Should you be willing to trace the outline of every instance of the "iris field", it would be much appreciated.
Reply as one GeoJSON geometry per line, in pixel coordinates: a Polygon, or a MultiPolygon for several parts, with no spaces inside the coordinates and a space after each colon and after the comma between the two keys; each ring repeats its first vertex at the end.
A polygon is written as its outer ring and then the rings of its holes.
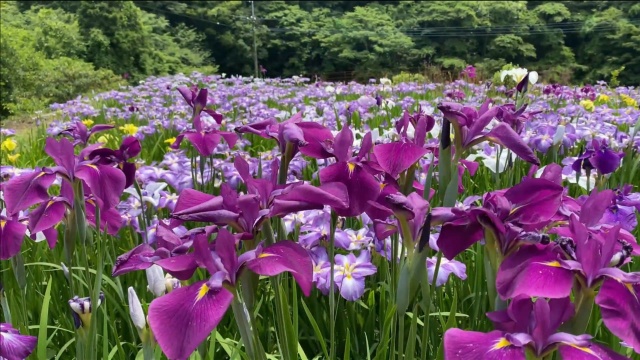
{"type": "Polygon", "coordinates": [[[513,69],[502,75],[507,85],[479,83],[471,66],[456,81],[445,84],[392,83],[387,79],[371,79],[368,84],[316,82],[308,78],[262,79],[198,74],[148,78],[138,85],[52,105],[50,114],[27,132],[2,127],[1,208],[2,316],[0,358],[15,359],[622,359],[640,359],[640,280],[638,215],[640,211],[640,90],[628,86],[543,84],[536,73],[513,69]]]}

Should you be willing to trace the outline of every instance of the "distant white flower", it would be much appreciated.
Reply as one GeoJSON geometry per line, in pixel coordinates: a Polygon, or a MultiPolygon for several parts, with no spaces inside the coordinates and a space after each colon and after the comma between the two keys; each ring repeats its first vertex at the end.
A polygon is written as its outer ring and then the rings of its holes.
{"type": "Polygon", "coordinates": [[[384,78],[380,78],[380,84],[385,85],[391,85],[392,83],[390,79],[385,77],[384,78]]]}
{"type": "MultiPolygon", "coordinates": [[[[515,69],[505,70],[501,71],[500,76],[501,81],[503,82],[505,78],[505,77],[510,76],[514,81],[514,82],[518,83],[527,75],[528,71],[526,68],[513,68],[515,69]]],[[[536,79],[537,81],[537,76],[536,79]]]]}
{"type": "Polygon", "coordinates": [[[533,85],[537,83],[538,79],[538,73],[535,71],[531,71],[529,74],[529,83],[533,85]]]}
{"type": "Polygon", "coordinates": [[[474,161],[477,159],[482,159],[482,163],[493,173],[501,173],[505,170],[508,159],[508,154],[511,153],[511,160],[514,161],[517,157],[517,155],[510,151],[506,149],[502,149],[499,160],[497,154],[497,147],[494,147],[490,154],[488,154],[484,151],[479,151],[478,153],[469,155],[465,160],[474,161]]]}

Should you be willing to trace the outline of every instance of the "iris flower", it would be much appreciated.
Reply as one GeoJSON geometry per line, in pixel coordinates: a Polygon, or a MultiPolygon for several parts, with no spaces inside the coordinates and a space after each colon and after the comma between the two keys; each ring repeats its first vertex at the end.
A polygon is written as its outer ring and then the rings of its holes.
{"type": "Polygon", "coordinates": [[[628,273],[619,268],[629,260],[633,249],[631,245],[623,240],[618,240],[619,232],[618,226],[602,234],[592,232],[580,221],[576,215],[572,213],[569,225],[570,237],[561,237],[552,248],[532,245],[524,247],[503,262],[499,270],[496,282],[497,289],[503,299],[519,295],[559,298],[569,296],[576,280],[580,290],[597,291],[595,302],[604,307],[602,313],[603,322],[613,333],[632,346],[636,351],[640,353],[640,292],[640,272],[628,273]]]}
{"type": "Polygon", "coordinates": [[[574,335],[558,331],[559,327],[573,316],[574,308],[569,298],[547,300],[539,297],[534,303],[529,297],[520,296],[513,299],[507,310],[498,311],[487,313],[496,330],[486,333],[467,331],[455,328],[446,331],[444,337],[444,358],[450,360],[500,360],[504,359],[515,360],[526,360],[528,355],[532,355],[536,358],[543,358],[557,350],[564,360],[618,360],[627,358],[601,345],[591,342],[591,335],[574,335]]]}
{"type": "Polygon", "coordinates": [[[26,359],[35,349],[37,342],[37,337],[33,336],[23,335],[9,323],[0,323],[0,342],[3,346],[0,346],[0,358],[10,360],[19,360],[26,359]]]}
{"type": "Polygon", "coordinates": [[[208,280],[198,282],[174,290],[168,294],[153,300],[149,307],[148,319],[150,327],[159,345],[169,359],[186,359],[220,322],[233,300],[241,273],[248,270],[263,276],[274,276],[284,272],[290,272],[306,296],[310,294],[312,283],[312,262],[305,249],[290,241],[281,241],[266,247],[259,246],[255,249],[244,253],[238,257],[236,253],[236,240],[232,234],[222,228],[213,243],[209,244],[205,237],[198,237],[194,242],[194,253],[199,266],[206,268],[210,276],[208,280]]]}
{"type": "Polygon", "coordinates": [[[206,108],[207,104],[208,90],[202,89],[197,92],[193,89],[189,89],[185,87],[179,87],[178,89],[188,104],[192,107],[193,111],[192,117],[193,129],[183,131],[177,136],[175,141],[170,147],[174,149],[179,148],[183,138],[187,138],[196,149],[201,156],[212,156],[221,139],[225,139],[230,148],[234,146],[237,140],[237,134],[230,132],[220,131],[210,126],[204,126],[201,119],[201,114],[203,111],[213,117],[219,125],[222,121],[222,116],[213,110],[206,108]]]}
{"type": "Polygon", "coordinates": [[[112,129],[115,126],[104,124],[98,124],[89,129],[87,127],[82,121],[75,121],[72,126],[59,132],[58,135],[65,135],[71,137],[74,141],[73,145],[75,146],[80,144],[84,146],[87,146],[89,140],[92,135],[96,133],[112,129]]]}
{"type": "Polygon", "coordinates": [[[345,185],[347,189],[349,201],[349,208],[333,208],[338,215],[348,217],[358,216],[368,209],[368,202],[376,200],[381,190],[380,185],[374,176],[375,171],[371,167],[366,158],[373,145],[371,138],[371,133],[367,133],[364,138],[360,149],[356,156],[352,156],[352,148],[354,140],[352,131],[345,125],[332,142],[326,149],[337,158],[337,162],[327,167],[320,170],[319,175],[322,184],[335,183],[341,183],[345,185]]]}
{"type": "Polygon", "coordinates": [[[234,130],[239,133],[251,133],[267,139],[274,139],[278,142],[281,154],[287,153],[287,146],[289,143],[291,148],[286,156],[291,160],[299,150],[304,155],[319,159],[331,157],[332,155],[324,149],[324,143],[328,140],[333,140],[333,135],[329,129],[319,123],[302,121],[302,113],[298,112],[286,121],[279,123],[274,119],[270,119],[241,126],[234,130]]]}
{"type": "MultiPolygon", "coordinates": [[[[446,258],[451,259],[485,237],[485,231],[490,231],[498,239],[499,252],[504,255],[515,249],[519,243],[533,240],[536,236],[530,232],[545,227],[560,207],[563,191],[563,187],[554,181],[543,178],[526,178],[521,183],[505,191],[498,191],[485,195],[482,207],[472,207],[466,210],[454,208],[440,208],[434,209],[434,218],[439,222],[444,221],[438,241],[438,245],[446,258]]],[[[547,173],[560,170],[559,167],[546,167],[547,173]]],[[[536,240],[544,240],[540,237],[536,240]]]]}
{"type": "Polygon", "coordinates": [[[473,146],[481,143],[485,141],[490,141],[501,145],[509,149],[521,158],[526,161],[536,165],[540,164],[532,149],[528,146],[511,126],[505,122],[498,122],[490,131],[485,129],[491,122],[495,118],[503,111],[501,107],[496,106],[490,107],[490,100],[487,100],[478,110],[456,103],[444,102],[438,105],[438,109],[442,111],[444,117],[451,122],[455,130],[455,135],[456,151],[464,152],[473,146]]]}

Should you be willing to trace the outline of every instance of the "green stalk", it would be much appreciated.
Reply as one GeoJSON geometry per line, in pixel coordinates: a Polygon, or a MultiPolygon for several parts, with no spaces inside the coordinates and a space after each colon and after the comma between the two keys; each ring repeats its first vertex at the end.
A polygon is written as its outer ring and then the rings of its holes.
{"type": "Polygon", "coordinates": [[[237,291],[231,304],[235,320],[237,325],[248,356],[251,359],[262,360],[266,360],[266,355],[260,343],[256,341],[254,334],[256,333],[252,326],[252,314],[249,312],[240,298],[240,295],[237,291]]]}
{"type": "Polygon", "coordinates": [[[330,313],[330,342],[331,346],[330,351],[330,359],[333,360],[337,359],[336,354],[337,350],[335,333],[336,311],[336,299],[334,279],[335,267],[335,234],[338,217],[336,213],[332,211],[331,214],[329,247],[330,275],[329,303],[330,313]]]}
{"type": "Polygon", "coordinates": [[[592,310],[594,305],[596,293],[593,288],[589,288],[579,285],[580,290],[575,293],[575,315],[570,322],[573,335],[574,334],[585,334],[590,320],[592,310]]]}

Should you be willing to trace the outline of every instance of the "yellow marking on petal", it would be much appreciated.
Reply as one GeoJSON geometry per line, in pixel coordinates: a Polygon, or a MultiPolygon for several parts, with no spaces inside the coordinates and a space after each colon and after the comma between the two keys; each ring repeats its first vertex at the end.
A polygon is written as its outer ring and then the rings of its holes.
{"type": "Polygon", "coordinates": [[[201,300],[208,292],[210,289],[206,283],[200,287],[199,292],[196,298],[196,302],[201,300]]]}
{"type": "Polygon", "coordinates": [[[260,254],[256,257],[259,258],[264,258],[274,256],[276,255],[269,253],[264,253],[264,252],[260,254]]]}
{"type": "Polygon", "coordinates": [[[491,349],[492,351],[502,349],[511,345],[512,345],[507,339],[503,337],[502,339],[501,337],[491,349]]]}
{"type": "Polygon", "coordinates": [[[88,164],[87,166],[91,167],[92,168],[97,171],[99,171],[97,166],[93,164],[88,164]]]}
{"type": "Polygon", "coordinates": [[[0,229],[4,229],[5,226],[7,222],[6,220],[0,220],[0,229]]]}
{"type": "Polygon", "coordinates": [[[95,207],[95,203],[93,199],[89,199],[88,201],[87,199],[87,202],[95,207]]]}
{"type": "Polygon", "coordinates": [[[558,262],[560,261],[552,261],[548,262],[540,262],[540,264],[552,267],[562,267],[562,265],[558,262]]]}
{"type": "Polygon", "coordinates": [[[54,204],[56,202],[51,200],[47,202],[46,208],[47,208],[54,204]]]}
{"type": "Polygon", "coordinates": [[[596,357],[600,358],[594,351],[586,347],[582,347],[574,344],[568,343],[563,343],[574,348],[580,350],[589,354],[596,357]]]}
{"type": "Polygon", "coordinates": [[[380,190],[382,190],[386,187],[387,183],[380,183],[380,190]]]}
{"type": "Polygon", "coordinates": [[[349,178],[350,178],[355,170],[356,166],[356,164],[349,162],[347,163],[349,174],[349,178]]]}

